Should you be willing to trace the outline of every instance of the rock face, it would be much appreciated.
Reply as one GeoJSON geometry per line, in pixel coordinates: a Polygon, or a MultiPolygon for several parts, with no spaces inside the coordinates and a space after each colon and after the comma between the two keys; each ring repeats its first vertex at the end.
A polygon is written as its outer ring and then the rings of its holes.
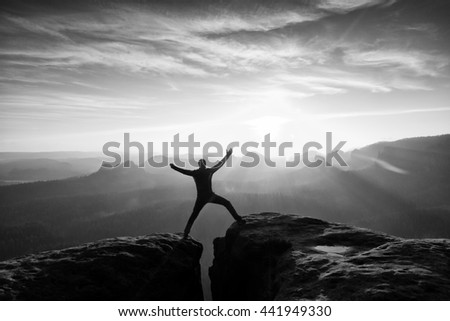
{"type": "Polygon", "coordinates": [[[0,262],[0,300],[203,300],[199,261],[202,251],[202,245],[191,239],[185,240],[174,234],[155,234],[141,237],[124,237],[104,240],[58,251],[51,251],[0,262]]]}
{"type": "Polygon", "coordinates": [[[213,300],[450,300],[450,239],[433,240],[402,239],[366,230],[340,224],[329,223],[321,220],[293,215],[284,215],[273,213],[263,213],[247,216],[245,225],[232,225],[228,230],[225,237],[214,239],[214,262],[209,271],[212,285],[213,300]]]}

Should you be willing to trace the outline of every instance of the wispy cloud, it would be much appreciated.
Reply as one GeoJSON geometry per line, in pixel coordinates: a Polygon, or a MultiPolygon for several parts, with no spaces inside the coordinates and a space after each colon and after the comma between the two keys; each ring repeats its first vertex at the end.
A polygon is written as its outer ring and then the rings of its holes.
{"type": "MultiPolygon", "coordinates": [[[[256,31],[265,32],[304,22],[317,20],[324,16],[324,14],[303,8],[299,7],[297,12],[283,9],[279,10],[259,10],[255,12],[242,14],[238,12],[225,10],[219,10],[205,13],[206,15],[190,17],[177,16],[175,19],[179,21],[179,26],[183,28],[186,32],[190,32],[204,35],[233,33],[247,31],[247,32],[256,31]]],[[[165,25],[170,25],[170,19],[165,25]]]]}
{"type": "Polygon", "coordinates": [[[22,17],[9,14],[3,14],[2,17],[14,26],[34,34],[41,34],[39,35],[54,37],[60,40],[64,40],[66,41],[70,39],[61,33],[53,26],[49,25],[46,23],[39,23],[39,21],[28,19],[22,17]]]}
{"type": "Polygon", "coordinates": [[[391,91],[391,88],[375,80],[355,74],[341,72],[339,73],[335,73],[324,76],[306,76],[287,74],[277,76],[274,80],[280,84],[289,85],[297,85],[307,89],[313,93],[334,94],[344,93],[351,89],[362,89],[374,92],[387,92],[391,91]]]}
{"type": "Polygon", "coordinates": [[[398,49],[382,49],[367,51],[349,51],[345,57],[345,62],[350,65],[374,67],[382,68],[391,71],[410,72],[419,76],[430,76],[435,77],[441,75],[444,68],[449,65],[450,59],[446,56],[431,52],[427,52],[415,50],[410,50],[404,49],[402,50],[398,49]]]}
{"type": "Polygon", "coordinates": [[[398,0],[325,0],[319,2],[318,7],[322,9],[328,10],[341,13],[349,12],[354,10],[372,6],[380,6],[385,7],[393,4],[398,0]]]}
{"type": "MultiPolygon", "coordinates": [[[[47,2],[23,0],[0,12],[0,67],[2,71],[0,82],[0,125],[7,125],[10,132],[26,131],[26,121],[52,119],[54,125],[71,122],[80,125],[111,120],[111,127],[122,122],[127,126],[145,126],[144,122],[157,118],[182,123],[191,113],[205,107],[222,109],[266,106],[334,104],[335,100],[359,100],[364,95],[386,99],[393,97],[392,106],[418,92],[425,94],[437,93],[426,108],[418,105],[403,107],[409,115],[420,112],[412,110],[430,110],[442,104],[450,85],[449,49],[444,40],[448,27],[437,14],[438,6],[431,6],[426,15],[412,2],[388,0],[324,0],[320,1],[264,0],[229,1],[200,0],[184,1],[126,1],[102,2],[61,0],[50,7],[47,2]]],[[[343,118],[374,116],[385,112],[366,110],[356,113],[343,110],[330,116],[343,118]]],[[[200,113],[197,117],[209,117],[200,113]]]]}
{"type": "Polygon", "coordinates": [[[317,119],[330,119],[347,118],[362,117],[385,116],[391,116],[412,114],[423,113],[429,113],[450,112],[450,107],[442,107],[438,108],[430,108],[416,109],[392,110],[384,110],[365,112],[340,113],[332,113],[320,115],[313,116],[312,118],[317,119]]]}
{"type": "MultiPolygon", "coordinates": [[[[285,27],[305,22],[315,22],[320,28],[320,20],[330,14],[322,10],[352,11],[362,7],[391,5],[394,1],[372,0],[355,0],[349,1],[329,0],[318,2],[317,6],[294,6],[283,3],[279,6],[261,6],[256,10],[251,7],[236,8],[220,6],[207,6],[184,12],[171,9],[164,10],[158,6],[139,8],[131,6],[120,5],[104,10],[101,23],[94,19],[95,15],[75,14],[60,16],[32,16],[25,18],[6,15],[8,22],[32,33],[55,38],[53,43],[43,44],[31,41],[28,45],[17,48],[4,48],[1,52],[6,59],[4,64],[50,68],[74,68],[78,66],[91,65],[111,67],[136,73],[143,72],[153,72],[157,74],[189,75],[194,77],[221,76],[230,72],[260,72],[271,68],[291,69],[314,64],[321,65],[333,59],[333,49],[342,45],[331,40],[321,41],[299,37],[291,33],[279,33],[285,27]]],[[[350,65],[364,67],[394,68],[401,71],[411,70],[420,75],[437,76],[440,69],[449,63],[442,55],[425,52],[394,49],[363,51],[355,44],[350,43],[345,53],[345,62],[350,65]]],[[[340,68],[331,65],[327,68],[340,68]]]]}

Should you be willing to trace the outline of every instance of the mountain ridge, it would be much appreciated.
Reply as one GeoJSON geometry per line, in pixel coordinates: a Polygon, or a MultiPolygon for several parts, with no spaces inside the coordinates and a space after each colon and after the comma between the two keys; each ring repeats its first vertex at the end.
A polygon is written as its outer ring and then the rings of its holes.
{"type": "Polygon", "coordinates": [[[203,295],[200,280],[200,268],[199,261],[203,248],[201,244],[192,239],[183,239],[180,235],[164,233],[137,237],[122,237],[102,240],[66,249],[43,252],[0,262],[0,300],[203,300],[203,295]]]}
{"type": "MultiPolygon", "coordinates": [[[[245,216],[246,224],[233,223],[227,230],[224,237],[214,239],[214,260],[209,269],[213,299],[220,300],[450,300],[450,239],[406,239],[351,226],[298,215],[265,212],[245,216]]],[[[203,300],[200,271],[200,259],[204,246],[192,238],[183,239],[181,234],[158,233],[144,236],[106,239],[75,247],[24,256],[0,262],[0,300],[203,300]]]]}
{"type": "Polygon", "coordinates": [[[225,237],[214,239],[214,262],[209,271],[213,296],[213,300],[395,300],[450,300],[450,239],[432,239],[426,240],[404,239],[343,224],[332,223],[309,217],[275,213],[261,213],[246,216],[246,225],[233,224],[227,231],[225,237]]]}

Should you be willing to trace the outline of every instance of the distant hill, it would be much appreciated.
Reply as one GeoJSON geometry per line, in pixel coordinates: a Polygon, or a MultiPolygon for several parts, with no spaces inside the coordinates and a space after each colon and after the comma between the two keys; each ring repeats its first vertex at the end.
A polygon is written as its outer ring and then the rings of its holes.
{"type": "Polygon", "coordinates": [[[380,142],[366,146],[362,148],[353,150],[350,154],[349,162],[353,170],[356,169],[372,165],[376,159],[381,159],[389,162],[393,161],[395,165],[404,165],[408,162],[414,162],[418,161],[417,156],[421,159],[428,154],[446,159],[450,159],[450,134],[445,135],[408,138],[390,142],[380,142]],[[392,157],[399,157],[403,158],[403,164],[395,164],[396,162],[392,157]]]}
{"type": "Polygon", "coordinates": [[[148,188],[156,186],[150,174],[146,173],[144,169],[138,167],[134,164],[129,168],[125,168],[122,164],[114,168],[110,168],[100,167],[96,172],[86,176],[51,181],[31,183],[0,187],[0,200],[7,204],[14,203],[41,198],[49,198],[58,196],[91,195],[102,193],[108,193],[120,191],[135,190],[148,188]]]}
{"type": "Polygon", "coordinates": [[[71,151],[53,151],[51,152],[0,152],[0,161],[22,160],[25,159],[60,159],[81,158],[99,158],[103,157],[103,154],[99,152],[93,152],[71,151]]]}
{"type": "Polygon", "coordinates": [[[96,171],[102,162],[101,158],[23,158],[25,159],[4,160],[0,160],[0,185],[6,185],[23,182],[44,181],[59,180],[74,177],[87,175],[96,171]]]}

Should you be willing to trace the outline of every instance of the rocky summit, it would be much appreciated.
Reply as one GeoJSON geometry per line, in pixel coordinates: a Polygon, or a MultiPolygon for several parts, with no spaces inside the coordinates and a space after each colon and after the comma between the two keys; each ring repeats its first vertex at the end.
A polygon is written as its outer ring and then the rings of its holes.
{"type": "MultiPolygon", "coordinates": [[[[450,300],[450,239],[404,239],[368,230],[307,217],[274,213],[262,213],[245,216],[246,224],[233,224],[227,231],[225,236],[214,240],[214,261],[209,270],[213,300],[450,300]]],[[[203,300],[199,261],[202,253],[202,245],[191,238],[183,239],[180,235],[167,233],[135,237],[122,237],[102,240],[75,247],[29,255],[0,262],[0,300],[203,300]]]]}
{"type": "Polygon", "coordinates": [[[214,239],[214,262],[209,271],[213,300],[450,300],[450,239],[403,239],[368,230],[296,215],[286,215],[275,213],[262,213],[247,216],[245,225],[233,224],[228,230],[225,237],[214,239]]]}
{"type": "Polygon", "coordinates": [[[191,239],[185,239],[175,234],[155,234],[141,237],[123,237],[103,240],[63,250],[45,252],[0,262],[0,300],[203,300],[199,262],[202,252],[202,245],[191,239]]]}

